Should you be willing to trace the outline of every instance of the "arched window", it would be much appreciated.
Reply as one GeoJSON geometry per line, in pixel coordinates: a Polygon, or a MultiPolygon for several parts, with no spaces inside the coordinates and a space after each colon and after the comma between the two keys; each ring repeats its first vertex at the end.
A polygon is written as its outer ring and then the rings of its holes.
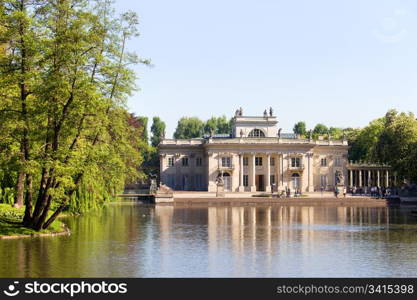
{"type": "Polygon", "coordinates": [[[259,129],[254,129],[250,132],[249,137],[265,137],[265,135],[263,131],[259,129]]]}

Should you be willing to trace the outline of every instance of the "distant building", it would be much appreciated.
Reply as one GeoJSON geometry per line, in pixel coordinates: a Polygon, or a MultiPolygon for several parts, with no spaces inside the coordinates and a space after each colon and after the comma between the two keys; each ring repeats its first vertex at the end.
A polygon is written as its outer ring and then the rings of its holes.
{"type": "MultiPolygon", "coordinates": [[[[302,138],[292,134],[283,134],[277,127],[278,121],[271,110],[268,114],[265,110],[264,116],[243,116],[242,110],[237,110],[234,118],[232,135],[217,135],[196,139],[163,139],[159,145],[161,182],[175,190],[216,192],[217,186],[217,181],[219,177],[223,179],[225,190],[231,192],[264,192],[279,191],[288,188],[305,192],[325,190],[333,190],[338,180],[339,184],[344,185],[359,181],[352,177],[355,172],[349,172],[348,151],[349,146],[347,140],[342,140],[302,138]]],[[[354,170],[359,170],[357,165],[354,170]]]]}

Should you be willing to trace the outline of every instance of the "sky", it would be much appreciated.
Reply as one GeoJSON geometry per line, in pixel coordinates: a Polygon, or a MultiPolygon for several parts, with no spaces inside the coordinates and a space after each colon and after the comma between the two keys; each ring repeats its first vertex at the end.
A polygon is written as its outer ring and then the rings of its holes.
{"type": "Polygon", "coordinates": [[[150,117],[159,116],[167,125],[167,137],[171,137],[180,118],[184,116],[196,116],[205,121],[214,115],[232,117],[237,108],[242,107],[245,115],[262,115],[266,108],[273,107],[283,132],[291,132],[295,122],[305,121],[309,130],[319,123],[337,127],[363,127],[371,121],[385,114],[389,108],[417,113],[417,1],[413,0],[244,0],[174,0],[115,0],[115,6],[120,13],[131,9],[139,14],[141,36],[130,42],[129,48],[141,56],[152,60],[152,67],[136,66],[139,91],[129,98],[128,109],[138,115],[150,117]]]}

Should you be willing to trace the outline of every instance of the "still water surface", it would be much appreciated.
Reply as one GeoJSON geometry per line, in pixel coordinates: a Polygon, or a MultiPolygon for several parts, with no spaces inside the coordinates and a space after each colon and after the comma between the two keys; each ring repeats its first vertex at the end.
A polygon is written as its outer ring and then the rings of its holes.
{"type": "Polygon", "coordinates": [[[0,240],[0,277],[395,277],[417,276],[417,219],[412,216],[409,209],[344,207],[255,206],[232,207],[228,206],[198,207],[149,206],[127,202],[110,205],[101,211],[80,217],[69,217],[64,219],[73,232],[71,236],[10,240],[0,240]]]}

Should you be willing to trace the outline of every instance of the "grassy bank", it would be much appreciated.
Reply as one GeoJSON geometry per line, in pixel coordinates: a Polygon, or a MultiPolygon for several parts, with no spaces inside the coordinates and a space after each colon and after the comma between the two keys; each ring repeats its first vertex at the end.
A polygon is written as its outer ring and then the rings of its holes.
{"type": "Polygon", "coordinates": [[[0,238],[5,237],[9,237],[13,236],[20,237],[32,236],[58,233],[65,232],[65,228],[63,223],[59,220],[55,220],[47,229],[38,232],[32,229],[26,228],[21,225],[23,219],[24,213],[24,208],[17,209],[8,204],[0,204],[0,238]]]}

